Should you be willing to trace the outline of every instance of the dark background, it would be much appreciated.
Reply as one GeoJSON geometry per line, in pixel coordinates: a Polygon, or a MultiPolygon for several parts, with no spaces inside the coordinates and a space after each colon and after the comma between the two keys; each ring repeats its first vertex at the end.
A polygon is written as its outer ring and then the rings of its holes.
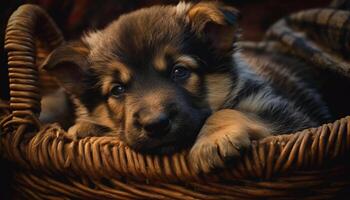
{"type": "MultiPolygon", "coordinates": [[[[150,6],[156,4],[174,4],[178,2],[174,0],[165,1],[157,0],[141,0],[137,1],[123,0],[107,0],[103,1],[91,0],[31,0],[27,1],[21,0],[2,0],[0,4],[0,98],[5,99],[9,99],[8,88],[8,84],[6,60],[6,55],[3,48],[3,41],[6,23],[11,13],[20,5],[26,3],[31,3],[38,4],[45,8],[54,19],[63,32],[67,40],[75,39],[81,35],[83,31],[92,28],[101,28],[116,18],[121,14],[143,7],[150,6]]],[[[263,36],[265,30],[274,22],[290,13],[304,9],[327,6],[330,0],[286,0],[282,1],[278,0],[228,0],[223,2],[225,2],[236,7],[241,11],[242,17],[240,24],[243,30],[243,40],[260,40],[263,36]]],[[[11,166],[3,161],[0,164],[0,199],[9,199],[9,187],[11,174],[9,169],[16,166],[11,166]]]]}

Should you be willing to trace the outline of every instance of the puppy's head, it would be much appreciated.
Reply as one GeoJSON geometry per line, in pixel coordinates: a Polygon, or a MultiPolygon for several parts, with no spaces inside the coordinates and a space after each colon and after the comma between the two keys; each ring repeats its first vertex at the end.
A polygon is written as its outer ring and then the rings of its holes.
{"type": "Polygon", "coordinates": [[[234,44],[237,38],[237,27],[236,23],[238,12],[233,8],[216,3],[202,3],[192,4],[183,2],[175,6],[157,6],[139,10],[122,16],[103,30],[87,34],[80,42],[69,43],[55,50],[47,59],[44,65],[45,69],[55,76],[64,88],[78,99],[88,112],[95,113],[97,108],[107,110],[103,115],[114,123],[114,127],[121,129],[120,134],[127,144],[138,150],[159,152],[170,151],[189,145],[194,140],[205,120],[212,112],[220,108],[225,101],[235,81],[235,70],[233,66],[232,54],[234,50],[234,44]]]}

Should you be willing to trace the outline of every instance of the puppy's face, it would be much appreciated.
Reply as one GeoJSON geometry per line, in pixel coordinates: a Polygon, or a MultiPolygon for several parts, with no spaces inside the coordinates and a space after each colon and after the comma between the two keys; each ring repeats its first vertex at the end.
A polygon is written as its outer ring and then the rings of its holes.
{"type": "Polygon", "coordinates": [[[211,112],[218,109],[225,101],[235,81],[235,71],[232,65],[232,58],[233,44],[236,38],[236,21],[237,13],[235,9],[212,3],[205,3],[191,4],[181,3],[176,6],[157,6],[136,11],[122,16],[102,31],[90,33],[79,42],[71,43],[55,50],[47,60],[44,66],[52,75],[56,76],[63,86],[78,99],[85,108],[90,118],[97,116],[111,122],[110,128],[117,131],[125,142],[136,150],[145,151],[165,152],[172,151],[190,144],[195,138],[202,125],[211,112]]]}

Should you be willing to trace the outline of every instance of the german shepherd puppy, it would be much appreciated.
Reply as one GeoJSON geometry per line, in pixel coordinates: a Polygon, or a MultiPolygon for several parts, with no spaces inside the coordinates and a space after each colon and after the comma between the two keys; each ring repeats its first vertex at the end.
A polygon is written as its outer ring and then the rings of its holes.
{"type": "Polygon", "coordinates": [[[328,111],[321,98],[298,74],[288,67],[279,68],[271,64],[260,65],[258,60],[244,58],[236,47],[239,34],[237,22],[240,13],[234,8],[215,2],[186,3],[181,1],[177,6],[157,6],[141,9],[121,16],[104,29],[87,33],[78,41],[70,42],[54,50],[43,63],[43,68],[53,75],[71,97],[76,107],[76,123],[68,131],[68,135],[73,138],[108,134],[113,133],[135,150],[150,153],[169,153],[191,146],[189,157],[195,170],[201,169],[207,171],[214,167],[222,166],[226,159],[238,156],[241,150],[249,146],[252,139],[260,139],[273,134],[292,132],[306,128],[320,125],[329,115],[328,111]]]}

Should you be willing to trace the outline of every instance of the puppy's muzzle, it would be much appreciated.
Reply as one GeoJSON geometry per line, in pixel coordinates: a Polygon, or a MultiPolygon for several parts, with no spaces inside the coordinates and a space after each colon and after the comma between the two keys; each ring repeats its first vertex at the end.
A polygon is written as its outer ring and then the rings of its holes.
{"type": "Polygon", "coordinates": [[[144,108],[134,113],[134,122],[135,126],[140,128],[144,130],[148,137],[155,138],[160,138],[168,134],[171,129],[172,123],[172,119],[177,115],[173,112],[170,113],[165,111],[160,111],[157,109],[146,109],[144,108]]]}

